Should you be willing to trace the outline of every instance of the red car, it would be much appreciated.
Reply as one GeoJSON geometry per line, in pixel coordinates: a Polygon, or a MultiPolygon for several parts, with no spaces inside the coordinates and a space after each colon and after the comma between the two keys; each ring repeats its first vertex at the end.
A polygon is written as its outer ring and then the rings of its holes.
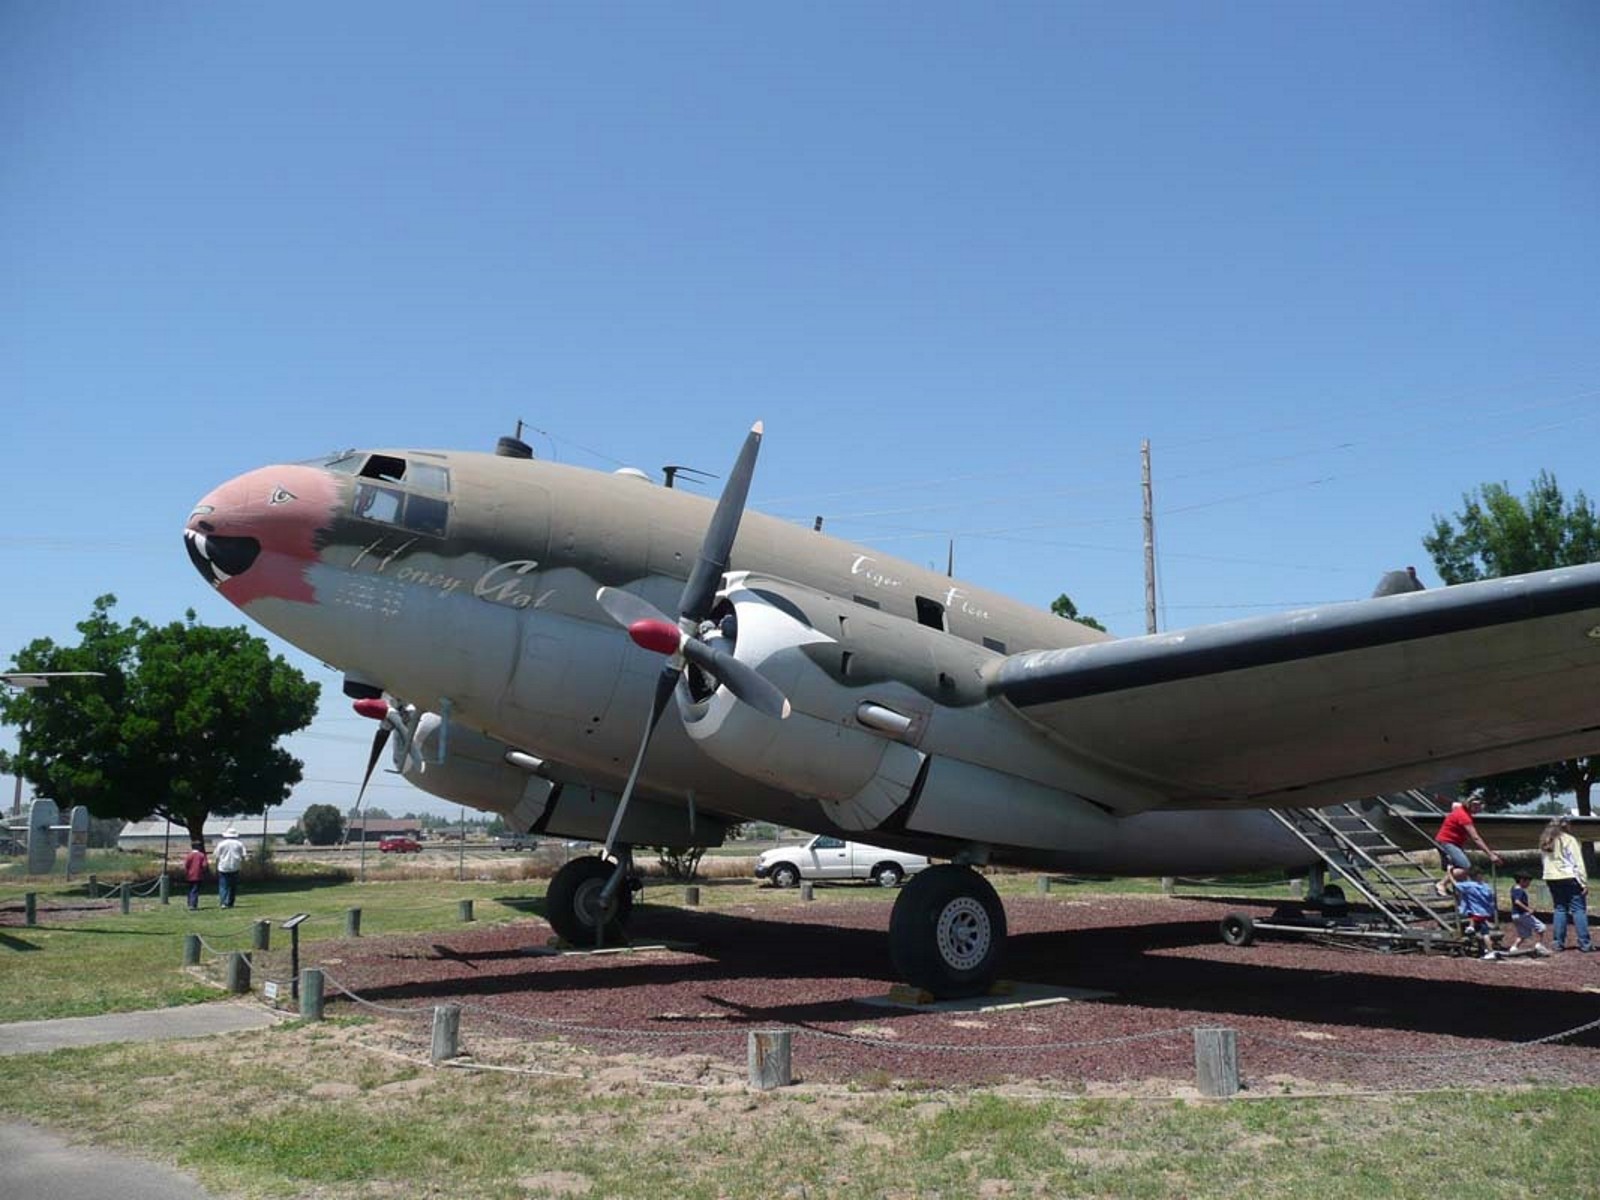
{"type": "Polygon", "coordinates": [[[378,845],[379,851],[385,853],[402,853],[421,852],[422,848],[418,842],[408,837],[398,836],[381,839],[378,845]]]}

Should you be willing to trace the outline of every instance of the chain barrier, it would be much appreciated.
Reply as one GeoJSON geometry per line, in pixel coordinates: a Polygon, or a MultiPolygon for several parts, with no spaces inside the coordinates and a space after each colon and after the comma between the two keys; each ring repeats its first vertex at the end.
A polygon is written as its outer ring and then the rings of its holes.
{"type": "MultiPolygon", "coordinates": [[[[1484,1052],[1481,1048],[1471,1050],[1442,1052],[1386,1053],[1377,1056],[1371,1051],[1347,1050],[1335,1047],[1324,1047],[1240,1030],[1237,1035],[1242,1040],[1246,1039],[1265,1045],[1294,1049],[1301,1052],[1338,1058],[1369,1059],[1380,1057],[1387,1061],[1443,1061],[1481,1058],[1484,1052]]],[[[1600,1018],[1573,1028],[1533,1039],[1498,1044],[1496,1053],[1501,1055],[1514,1054],[1555,1044],[1600,1027],[1600,1018]]]]}

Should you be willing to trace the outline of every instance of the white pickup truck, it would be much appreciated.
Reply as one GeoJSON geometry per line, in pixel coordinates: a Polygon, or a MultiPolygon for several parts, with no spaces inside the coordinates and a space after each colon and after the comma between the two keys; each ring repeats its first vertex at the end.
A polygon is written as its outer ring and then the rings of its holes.
{"type": "Polygon", "coordinates": [[[756,878],[769,880],[776,888],[794,887],[803,880],[862,879],[886,887],[897,886],[908,876],[929,866],[927,857],[895,851],[819,834],[804,844],[781,846],[765,851],[758,857],[755,872],[756,878]]]}

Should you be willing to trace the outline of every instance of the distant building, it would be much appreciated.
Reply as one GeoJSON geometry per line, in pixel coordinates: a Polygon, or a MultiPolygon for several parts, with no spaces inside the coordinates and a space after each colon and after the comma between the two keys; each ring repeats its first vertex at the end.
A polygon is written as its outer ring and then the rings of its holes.
{"type": "Polygon", "coordinates": [[[358,817],[350,827],[348,833],[348,841],[358,843],[364,840],[374,842],[390,837],[402,836],[422,840],[422,823],[420,819],[374,819],[364,820],[358,817]]]}
{"type": "MultiPolygon", "coordinates": [[[[224,831],[230,827],[235,829],[240,840],[253,852],[259,849],[265,827],[265,836],[272,841],[282,842],[287,833],[299,823],[295,818],[268,818],[265,822],[259,817],[212,817],[206,823],[203,831],[208,850],[223,837],[224,831]]],[[[152,850],[159,852],[168,845],[187,850],[189,835],[186,826],[170,823],[158,817],[124,825],[117,841],[118,848],[124,850],[152,850]]]]}

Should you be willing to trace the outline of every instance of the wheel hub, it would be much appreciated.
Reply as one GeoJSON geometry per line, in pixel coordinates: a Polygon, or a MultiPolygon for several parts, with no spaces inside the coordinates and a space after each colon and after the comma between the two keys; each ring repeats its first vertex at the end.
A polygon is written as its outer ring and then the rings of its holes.
{"type": "Polygon", "coordinates": [[[581,883],[573,895],[573,911],[578,920],[584,925],[592,929],[598,928],[615,917],[617,910],[617,900],[615,896],[602,909],[601,898],[606,882],[605,878],[592,878],[581,883]]]}
{"type": "Polygon", "coordinates": [[[936,938],[941,958],[951,969],[959,971],[973,970],[981,964],[989,951],[992,935],[991,923],[987,911],[977,898],[964,896],[953,900],[942,909],[936,923],[936,938]]]}

